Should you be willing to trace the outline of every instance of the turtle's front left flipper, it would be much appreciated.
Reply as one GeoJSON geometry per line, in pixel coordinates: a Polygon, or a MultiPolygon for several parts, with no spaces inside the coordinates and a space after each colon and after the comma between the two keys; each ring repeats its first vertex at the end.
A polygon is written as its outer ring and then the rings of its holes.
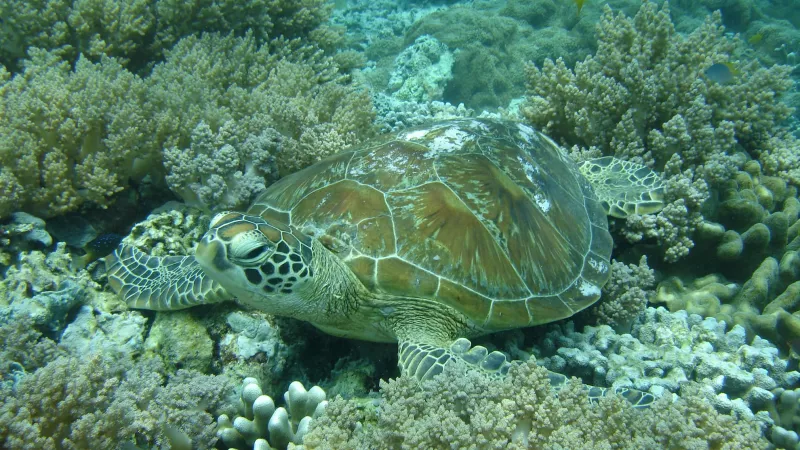
{"type": "Polygon", "coordinates": [[[203,304],[215,303],[232,299],[231,295],[220,285],[205,274],[193,256],[179,256],[157,257],[148,255],[129,245],[121,244],[115,252],[105,258],[109,286],[115,292],[120,295],[130,307],[154,310],[177,310],[203,304]]]}

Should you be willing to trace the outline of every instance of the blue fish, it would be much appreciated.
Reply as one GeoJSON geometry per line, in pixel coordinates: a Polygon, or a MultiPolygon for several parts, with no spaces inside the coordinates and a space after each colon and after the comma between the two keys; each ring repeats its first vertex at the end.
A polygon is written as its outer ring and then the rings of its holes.
{"type": "Polygon", "coordinates": [[[83,268],[90,263],[111,253],[119,244],[124,237],[115,233],[105,233],[86,244],[83,248],[86,253],[81,256],[73,257],[72,264],[73,270],[78,270],[83,268]]]}

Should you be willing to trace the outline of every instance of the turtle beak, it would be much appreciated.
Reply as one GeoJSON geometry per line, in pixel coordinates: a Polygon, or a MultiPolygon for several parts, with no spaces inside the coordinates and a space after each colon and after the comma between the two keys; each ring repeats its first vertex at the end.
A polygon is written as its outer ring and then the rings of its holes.
{"type": "Polygon", "coordinates": [[[199,242],[195,252],[195,256],[199,264],[205,268],[210,269],[216,272],[223,272],[233,267],[228,261],[226,257],[226,251],[224,246],[216,240],[212,240],[206,237],[199,242]]]}

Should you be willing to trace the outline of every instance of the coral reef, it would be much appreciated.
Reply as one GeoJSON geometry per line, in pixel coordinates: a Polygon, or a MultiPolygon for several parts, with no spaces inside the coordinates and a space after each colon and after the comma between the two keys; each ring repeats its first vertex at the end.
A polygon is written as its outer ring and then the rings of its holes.
{"type": "Polygon", "coordinates": [[[727,283],[719,276],[712,275],[696,279],[687,284],[676,278],[671,278],[659,284],[654,302],[664,302],[671,311],[686,310],[733,324],[741,325],[751,337],[755,335],[763,337],[780,346],[785,351],[792,350],[796,352],[800,351],[800,319],[794,313],[800,309],[800,285],[795,281],[788,285],[786,280],[795,280],[799,255],[794,250],[787,253],[780,262],[772,257],[767,257],[755,271],[750,279],[742,285],[727,283]]]}
{"type": "Polygon", "coordinates": [[[656,3],[614,0],[607,5],[541,0],[482,2],[354,0],[333,3],[321,0],[133,0],[8,0],[0,3],[0,285],[0,448],[241,448],[736,448],[798,448],[800,420],[797,355],[800,350],[800,145],[785,101],[798,70],[796,12],[787,2],[749,3],[744,0],[656,3]],[[569,148],[576,161],[608,154],[643,163],[666,176],[669,205],[657,215],[635,216],[610,224],[617,241],[603,300],[574,319],[596,325],[577,332],[571,324],[495,335],[518,360],[536,355],[542,365],[599,386],[631,386],[664,397],[644,412],[613,396],[591,404],[577,379],[554,393],[545,370],[530,361],[516,365],[503,380],[453,366],[423,386],[406,377],[381,383],[381,392],[358,399],[395,370],[394,348],[381,344],[348,343],[311,331],[310,325],[239,309],[235,303],[166,314],[131,311],[104,287],[102,267],[77,270],[64,242],[78,249],[102,233],[123,231],[146,211],[152,215],[135,226],[125,241],[155,256],[189,255],[207,227],[209,210],[245,208],[270,182],[382,131],[395,131],[436,119],[475,116],[475,108],[498,108],[481,115],[524,118],[569,148]],[[283,409],[260,390],[279,392],[294,378],[326,388],[290,384],[283,409]],[[731,81],[713,81],[706,69],[730,63],[731,81]],[[519,338],[544,335],[533,347],[519,338]],[[176,197],[180,198],[153,211],[151,206],[176,197]],[[673,310],[646,308],[648,300],[673,310]],[[348,35],[330,25],[347,25],[348,35]]]}
{"type": "Polygon", "coordinates": [[[214,350],[214,343],[211,339],[204,325],[186,311],[157,312],[144,344],[145,350],[155,355],[159,355],[170,370],[181,369],[189,369],[204,373],[210,372],[214,350]]]}
{"type": "Polygon", "coordinates": [[[401,52],[395,59],[395,64],[389,80],[387,92],[392,92],[393,96],[401,100],[412,101],[423,103],[433,101],[441,101],[445,86],[453,78],[452,69],[454,58],[453,53],[443,44],[433,37],[428,35],[422,35],[415,40],[413,44],[401,52]]]}
{"type": "Polygon", "coordinates": [[[249,359],[260,353],[264,356],[269,363],[272,372],[280,373],[286,369],[289,350],[280,337],[278,329],[269,322],[265,316],[254,312],[250,314],[238,311],[227,314],[226,321],[232,332],[225,335],[220,343],[220,352],[229,353],[240,359],[249,359]]]}
{"type": "Polygon", "coordinates": [[[406,128],[437,120],[443,120],[455,118],[464,118],[474,116],[474,111],[463,106],[463,102],[456,107],[448,103],[434,101],[426,103],[420,103],[400,100],[382,93],[377,93],[373,98],[377,115],[376,121],[383,132],[398,132],[406,128]]]}
{"type": "Polygon", "coordinates": [[[709,196],[707,182],[714,186],[730,178],[745,160],[733,156],[742,148],[752,158],[770,161],[777,158],[782,163],[770,163],[776,176],[792,173],[798,166],[794,158],[777,156],[788,155],[797,144],[781,126],[792,110],[778,100],[792,85],[787,66],[760,68],[755,61],[737,63],[739,75],[725,85],[709,79],[704,73],[712,64],[730,62],[738,41],[725,36],[719,13],[710,15],[704,24],[684,37],[676,32],[670,19],[669,6],[645,2],[633,19],[613,14],[608,5],[597,28],[598,46],[597,53],[569,69],[562,60],[546,60],[542,66],[527,65],[528,100],[522,111],[526,119],[563,144],[573,148],[573,153],[590,152],[636,160],[652,167],[663,168],[668,181],[667,206],[656,217],[633,217],[628,219],[628,232],[622,234],[634,240],[653,236],[664,249],[664,259],[672,262],[686,256],[694,244],[693,235],[702,223],[701,206],[709,196]]]}
{"type": "Polygon", "coordinates": [[[167,136],[164,154],[167,182],[176,194],[189,203],[206,209],[243,208],[269,179],[288,174],[371,136],[373,115],[370,99],[366,92],[350,82],[350,78],[340,73],[336,62],[316,47],[295,40],[259,45],[252,33],[239,38],[232,35],[205,34],[199,38],[191,36],[180,41],[169,51],[165,62],[156,66],[148,80],[161,135],[167,136]]]}
{"type": "Polygon", "coordinates": [[[795,449],[800,445],[800,438],[797,431],[800,425],[800,389],[775,389],[774,393],[777,403],[771,413],[774,420],[774,424],[771,431],[771,440],[778,448],[795,449]]]}
{"type": "Polygon", "coordinates": [[[642,256],[638,265],[626,264],[616,260],[611,260],[611,274],[609,280],[603,287],[600,301],[588,309],[584,315],[590,315],[593,323],[608,325],[615,329],[628,328],[631,324],[645,309],[650,298],[654,295],[655,279],[654,271],[647,264],[647,258],[642,256]]]}
{"type": "Polygon", "coordinates": [[[127,237],[123,239],[123,243],[132,245],[142,251],[155,256],[170,256],[191,254],[196,244],[207,230],[210,217],[193,208],[177,202],[170,202],[154,210],[145,220],[134,225],[127,237]]]}
{"type": "Polygon", "coordinates": [[[778,400],[777,389],[789,388],[800,381],[800,373],[791,369],[789,361],[779,357],[777,347],[757,336],[748,341],[744,328],[737,325],[728,330],[725,323],[680,311],[672,314],[663,308],[648,308],[634,325],[630,334],[617,334],[609,326],[587,327],[581,332],[576,332],[570,322],[547,333],[541,343],[534,346],[533,353],[538,357],[537,362],[554,371],[580,377],[587,383],[600,386],[631,387],[661,396],[670,392],[679,393],[688,382],[697,382],[702,386],[701,391],[718,410],[725,412],[736,411],[740,416],[752,417],[756,416],[768,423],[773,422],[769,415],[778,400]]]}
{"type": "Polygon", "coordinates": [[[248,135],[242,143],[238,138],[236,127],[232,119],[224,123],[215,134],[205,122],[200,122],[191,133],[189,148],[183,149],[172,147],[164,149],[164,161],[168,173],[166,180],[172,190],[177,193],[189,204],[204,208],[211,204],[218,209],[233,209],[240,208],[250,203],[260,191],[264,190],[268,182],[277,177],[277,168],[274,155],[280,151],[280,135],[273,129],[268,129],[257,135],[248,135]]]}
{"type": "MultiPolygon", "coordinates": [[[[488,2],[484,4],[456,5],[436,11],[417,20],[405,33],[405,46],[410,45],[421,36],[430,35],[447,46],[454,53],[453,78],[444,91],[444,100],[456,104],[463,102],[467,107],[477,109],[505,106],[514,98],[522,95],[524,80],[523,61],[541,61],[545,55],[558,54],[577,59],[586,53],[588,45],[584,45],[583,38],[589,34],[567,32],[555,16],[564,17],[574,27],[574,11],[566,12],[569,5],[554,6],[550,10],[521,2],[513,2],[504,8],[498,8],[488,2]],[[541,13],[538,23],[530,23],[524,20],[541,13]],[[567,13],[562,15],[555,12],[567,13]]],[[[586,25],[580,24],[579,29],[586,25]]]]}
{"type": "Polygon", "coordinates": [[[501,380],[453,365],[421,387],[411,378],[401,378],[381,383],[381,399],[377,408],[356,400],[336,399],[330,402],[324,415],[315,419],[304,441],[304,448],[312,449],[368,448],[373,449],[412,448],[504,448],[513,449],[534,448],[631,449],[654,448],[764,448],[766,444],[756,423],[718,412],[697,394],[688,394],[674,403],[663,398],[647,410],[635,410],[621,397],[613,396],[601,399],[596,405],[588,402],[581,384],[571,380],[556,396],[550,385],[547,371],[529,361],[512,367],[507,377],[501,380]]]}
{"type": "Polygon", "coordinates": [[[134,363],[126,359],[110,359],[97,355],[85,355],[81,357],[62,356],[33,373],[22,378],[12,390],[3,392],[5,400],[0,407],[0,446],[9,449],[47,448],[52,449],[115,448],[125,443],[156,449],[179,448],[211,449],[216,441],[213,415],[234,410],[226,401],[225,393],[234,388],[232,382],[224,376],[204,375],[194,371],[182,370],[168,376],[160,359],[150,359],[134,363]]]}
{"type": "Polygon", "coordinates": [[[43,218],[47,218],[73,210],[87,202],[102,206],[108,206],[113,195],[127,186],[128,178],[140,179],[145,175],[144,168],[157,163],[160,149],[153,120],[145,106],[146,88],[143,80],[127,71],[116,60],[105,57],[95,64],[81,57],[73,67],[53,53],[31,48],[22,72],[10,79],[8,73],[0,68],[0,115],[5,118],[0,123],[0,195],[0,218],[16,210],[23,210],[43,218]]]}
{"type": "Polygon", "coordinates": [[[124,64],[134,69],[144,69],[162,56],[163,52],[183,37],[203,32],[226,31],[241,35],[251,30],[262,42],[269,37],[282,35],[289,39],[307,35],[319,28],[328,19],[329,9],[323,1],[313,0],[300,2],[281,0],[252,0],[244,3],[231,0],[215,1],[203,0],[190,3],[172,0],[139,0],[120,4],[113,0],[69,1],[53,0],[24,1],[12,0],[0,4],[0,16],[5,19],[0,31],[0,40],[7,44],[0,49],[0,64],[15,69],[30,47],[57,51],[65,60],[74,62],[81,54],[96,61],[106,56],[116,57],[124,64]]]}
{"type": "Polygon", "coordinates": [[[257,450],[285,450],[289,444],[301,444],[305,435],[315,419],[324,413],[328,404],[324,390],[317,385],[307,391],[299,381],[292,382],[283,396],[287,406],[276,408],[273,399],[267,395],[263,395],[256,378],[246,378],[241,388],[241,398],[244,415],[236,417],[232,423],[228,415],[221,415],[218,419],[218,429],[217,434],[227,447],[242,450],[246,448],[257,450]]]}
{"type": "Polygon", "coordinates": [[[40,2],[29,5],[11,1],[1,33],[20,33],[11,41],[24,46],[36,43],[42,48],[12,48],[11,60],[26,54],[13,74],[0,66],[0,114],[8,119],[0,123],[0,219],[19,209],[46,219],[88,205],[106,207],[113,203],[115,194],[145,179],[160,187],[166,180],[179,196],[208,208],[243,206],[264,184],[263,176],[275,175],[274,160],[285,174],[370,136],[373,116],[368,94],[358,89],[344,72],[360,61],[351,54],[332,55],[342,38],[325,24],[331,8],[322,1],[294,2],[259,0],[240,7],[236,2],[204,2],[190,6],[177,2],[143,0],[128,8],[114,7],[114,2],[40,2]],[[137,75],[125,68],[126,55],[148,69],[137,75]],[[141,50],[153,51],[145,62],[135,58],[141,50]],[[231,31],[226,37],[209,32],[217,28],[231,31]],[[147,33],[138,39],[126,40],[127,33],[147,33]],[[227,150],[208,161],[212,150],[227,150]],[[31,33],[30,42],[16,40],[31,33]],[[198,38],[195,34],[199,29],[208,33],[198,38]],[[141,41],[151,38],[153,47],[141,41]],[[241,147],[231,152],[227,145],[241,147]]]}

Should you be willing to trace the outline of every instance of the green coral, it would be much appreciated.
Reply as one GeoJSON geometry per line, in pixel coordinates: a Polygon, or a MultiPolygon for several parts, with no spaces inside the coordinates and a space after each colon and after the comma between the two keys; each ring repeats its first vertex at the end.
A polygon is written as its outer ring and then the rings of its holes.
{"type": "Polygon", "coordinates": [[[0,124],[0,218],[20,209],[46,219],[85,206],[109,207],[117,193],[146,179],[157,188],[168,182],[181,197],[207,208],[244,206],[264,185],[263,177],[275,174],[274,162],[287,174],[370,135],[373,115],[370,98],[341,71],[339,64],[357,64],[350,54],[331,56],[341,41],[340,34],[325,25],[331,7],[321,0],[292,1],[266,0],[247,2],[199,0],[191,2],[141,1],[121,5],[106,0],[54,1],[4,2],[0,34],[11,41],[0,58],[9,67],[0,69],[0,115],[9,119],[0,124]],[[222,145],[237,146],[238,156],[228,152],[212,165],[197,165],[209,139],[193,142],[193,131],[205,123],[215,135],[227,121],[232,124],[222,131],[229,134],[218,138],[222,145]],[[204,196],[196,186],[211,180],[206,188],[221,194],[204,196]],[[229,36],[215,35],[214,30],[228,30],[229,36]]]}
{"type": "Polygon", "coordinates": [[[140,169],[158,160],[159,143],[154,137],[155,128],[145,106],[146,89],[143,81],[123,68],[116,60],[105,57],[96,64],[81,57],[74,68],[53,53],[32,49],[22,73],[10,79],[0,80],[0,115],[5,118],[0,124],[0,195],[0,218],[15,210],[22,210],[41,217],[49,217],[76,209],[85,203],[108,206],[113,195],[126,187],[130,176],[138,180],[146,174],[140,169]]]}
{"type": "Polygon", "coordinates": [[[329,47],[336,39],[324,25],[332,7],[322,0],[289,1],[285,0],[251,0],[244,2],[233,0],[138,0],[121,2],[117,0],[43,0],[29,1],[11,0],[0,3],[0,17],[4,18],[0,30],[0,39],[4,44],[0,49],[0,63],[15,72],[28,50],[33,47],[54,51],[68,61],[75,61],[81,55],[97,62],[104,56],[112,56],[135,72],[145,71],[162,57],[164,52],[185,36],[217,31],[232,32],[240,36],[251,30],[261,43],[278,36],[289,38],[308,38],[323,46],[329,47]]]}
{"type": "Polygon", "coordinates": [[[719,413],[697,393],[685,392],[684,397],[674,403],[666,397],[647,410],[636,410],[620,397],[603,398],[596,404],[590,403],[581,384],[572,380],[556,395],[549,385],[548,372],[532,361],[513,366],[506,377],[501,380],[482,374],[450,366],[440,375],[420,387],[414,379],[400,378],[381,384],[381,399],[378,408],[364,405],[363,401],[338,398],[329,403],[325,414],[315,419],[304,441],[306,449],[368,448],[373,449],[416,448],[511,449],[537,448],[550,449],[576,448],[587,449],[697,448],[702,449],[764,448],[766,443],[757,424],[719,413]]]}

